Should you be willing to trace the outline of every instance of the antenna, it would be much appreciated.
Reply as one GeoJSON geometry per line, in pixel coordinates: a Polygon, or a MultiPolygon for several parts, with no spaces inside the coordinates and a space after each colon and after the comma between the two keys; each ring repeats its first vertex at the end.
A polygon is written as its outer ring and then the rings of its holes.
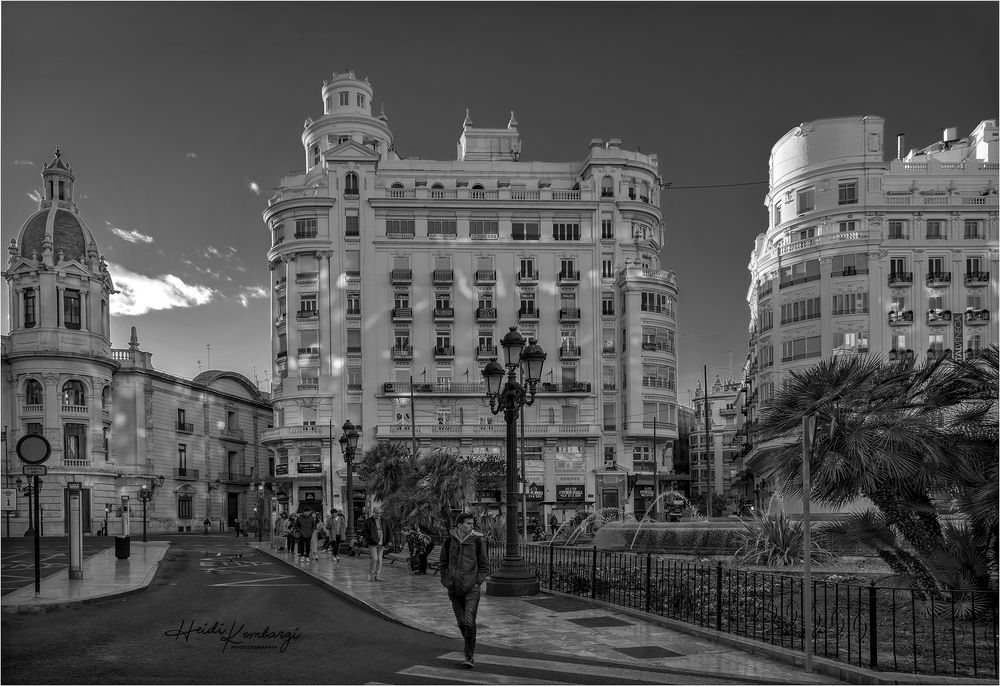
{"type": "Polygon", "coordinates": [[[202,369],[201,368],[201,360],[199,359],[200,360],[196,360],[196,362],[198,369],[198,373],[200,374],[202,369]]]}
{"type": "Polygon", "coordinates": [[[206,365],[208,369],[211,369],[210,353],[210,348],[211,348],[210,344],[206,344],[207,356],[207,358],[206,365]]]}

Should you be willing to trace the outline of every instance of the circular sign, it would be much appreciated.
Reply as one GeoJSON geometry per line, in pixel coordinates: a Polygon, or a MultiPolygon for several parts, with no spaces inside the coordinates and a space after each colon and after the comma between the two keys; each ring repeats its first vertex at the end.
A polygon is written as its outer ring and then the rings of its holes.
{"type": "Polygon", "coordinates": [[[49,458],[51,451],[51,447],[49,442],[43,435],[37,434],[28,434],[20,438],[16,446],[16,452],[19,458],[24,462],[31,464],[42,464],[49,458]]]}

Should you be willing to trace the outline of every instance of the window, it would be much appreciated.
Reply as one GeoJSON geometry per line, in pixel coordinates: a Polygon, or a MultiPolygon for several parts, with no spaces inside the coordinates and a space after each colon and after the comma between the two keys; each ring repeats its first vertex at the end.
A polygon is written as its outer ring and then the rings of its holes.
{"type": "Polygon", "coordinates": [[[275,225],[272,229],[272,245],[277,245],[281,243],[285,240],[285,235],[284,226],[283,222],[275,225]]]}
{"type": "Polygon", "coordinates": [[[349,91],[340,91],[339,94],[339,102],[341,106],[349,106],[349,91]]]}
{"type": "Polygon", "coordinates": [[[895,276],[903,274],[907,272],[907,260],[903,257],[892,257],[890,260],[890,275],[895,276]]]}
{"type": "Polygon", "coordinates": [[[601,304],[602,308],[601,313],[603,315],[614,315],[614,294],[608,293],[602,293],[601,300],[601,304]]]}
{"type": "Polygon", "coordinates": [[[613,260],[609,258],[605,259],[602,259],[602,278],[614,278],[613,260]]]}
{"type": "Polygon", "coordinates": [[[30,288],[25,290],[23,297],[24,311],[24,328],[34,328],[37,324],[36,295],[35,290],[30,288]]]}
{"type": "Polygon", "coordinates": [[[432,236],[449,237],[453,238],[457,236],[457,222],[455,219],[431,218],[428,221],[427,235],[432,236]]]}
{"type": "Polygon", "coordinates": [[[906,222],[902,220],[890,220],[888,223],[888,239],[903,239],[907,238],[907,229],[906,222]]]}
{"type": "Polygon", "coordinates": [[[390,218],[386,220],[386,236],[396,238],[413,238],[414,234],[414,219],[410,218],[390,218]]]}
{"type": "Polygon", "coordinates": [[[773,366],[774,363],[773,346],[769,344],[761,346],[758,353],[758,358],[760,366],[763,369],[773,366]]]}
{"type": "Polygon", "coordinates": [[[74,423],[64,424],[64,460],[83,460],[87,459],[86,435],[87,429],[87,425],[74,423]]]}
{"type": "Polygon", "coordinates": [[[601,181],[601,197],[614,197],[614,182],[612,176],[604,176],[601,181]]]}
{"type": "Polygon", "coordinates": [[[491,309],[494,307],[493,294],[492,288],[487,286],[478,288],[478,308],[491,309]]]}
{"type": "Polygon", "coordinates": [[[43,424],[39,423],[30,422],[25,424],[25,432],[28,434],[43,434],[43,424]]]}
{"type": "Polygon", "coordinates": [[[821,355],[821,336],[813,336],[811,337],[794,339],[782,342],[782,361],[784,362],[808,358],[817,357],[821,355]]]}
{"type": "Polygon", "coordinates": [[[469,230],[470,238],[496,238],[499,236],[498,221],[494,220],[470,220],[469,225],[469,230]]]}
{"type": "Polygon", "coordinates": [[[840,294],[832,296],[832,315],[863,314],[868,313],[869,309],[868,302],[868,292],[860,293],[840,294]]]}
{"type": "Polygon", "coordinates": [[[451,292],[442,290],[435,293],[435,309],[451,309],[451,292]]]}
{"type": "Polygon", "coordinates": [[[867,253],[854,253],[850,254],[833,255],[831,276],[849,276],[868,273],[868,257],[867,253]]]}
{"type": "Polygon", "coordinates": [[[850,220],[852,221],[842,221],[838,222],[838,233],[851,233],[857,231],[857,221],[850,220]]]}
{"type": "Polygon", "coordinates": [[[494,346],[493,341],[493,330],[480,329],[478,335],[478,349],[484,352],[488,352],[492,351],[494,346]]]}
{"type": "Polygon", "coordinates": [[[361,315],[361,310],[360,299],[361,297],[359,292],[347,292],[347,309],[346,313],[349,315],[361,315]]]}
{"type": "Polygon", "coordinates": [[[533,259],[529,258],[521,258],[519,261],[519,272],[518,274],[519,278],[534,278],[535,275],[533,259]]]}
{"type": "Polygon", "coordinates": [[[177,452],[178,460],[178,468],[181,470],[185,470],[187,467],[187,455],[186,444],[178,444],[177,452]]]}
{"type": "Polygon", "coordinates": [[[66,289],[64,292],[64,310],[65,324],[66,328],[79,330],[81,327],[81,298],[79,290],[66,289]]]}
{"type": "Polygon", "coordinates": [[[540,240],[540,224],[536,221],[524,222],[526,221],[514,221],[512,224],[512,240],[540,240]]]}
{"type": "Polygon", "coordinates": [[[566,223],[558,222],[553,224],[553,239],[563,241],[580,241],[580,227],[579,223],[566,223]]]}
{"type": "Polygon", "coordinates": [[[534,291],[527,290],[529,291],[522,291],[520,295],[520,312],[525,314],[527,313],[535,313],[535,295],[534,291]]]}
{"type": "Polygon", "coordinates": [[[945,239],[944,230],[944,220],[927,220],[926,225],[926,239],[945,239]]]}
{"type": "Polygon", "coordinates": [[[178,519],[193,519],[193,511],[192,496],[185,494],[177,496],[177,507],[178,519]]]}
{"type": "Polygon", "coordinates": [[[315,316],[318,310],[317,303],[317,296],[314,292],[310,294],[302,294],[300,297],[299,313],[303,315],[315,316]]]}
{"type": "Polygon", "coordinates": [[[317,236],[317,220],[313,218],[311,219],[297,219],[295,222],[295,229],[294,238],[313,238],[317,236]]]}
{"type": "Polygon", "coordinates": [[[941,277],[944,273],[944,258],[940,257],[930,257],[928,260],[928,277],[941,277]]]}
{"type": "Polygon", "coordinates": [[[451,330],[436,330],[435,345],[437,351],[443,352],[450,348],[451,348],[451,330]]]}
{"type": "Polygon", "coordinates": [[[356,212],[352,213],[349,212],[345,218],[345,236],[360,236],[359,221],[359,216],[356,212]]]}
{"type": "Polygon", "coordinates": [[[70,380],[64,384],[62,392],[62,404],[65,406],[72,406],[81,407],[86,405],[85,389],[83,383],[77,380],[70,380]]]}
{"type": "Polygon", "coordinates": [[[856,204],[858,201],[858,185],[857,180],[846,180],[838,183],[838,205],[856,204]]]}
{"type": "Polygon", "coordinates": [[[396,290],[394,293],[394,308],[409,308],[409,290],[396,290]]]}
{"type": "Polygon", "coordinates": [[[793,241],[803,241],[816,237],[816,227],[809,227],[798,231],[797,231],[789,235],[789,239],[793,241]]]}
{"type": "Polygon", "coordinates": [[[667,311],[669,308],[667,296],[663,294],[650,292],[642,292],[640,295],[640,307],[641,311],[646,311],[659,313],[667,311]]]}
{"type": "Polygon", "coordinates": [[[784,325],[801,321],[815,319],[821,317],[820,306],[820,297],[805,299],[781,305],[781,324],[784,325]]]}
{"type": "Polygon", "coordinates": [[[320,164],[320,148],[318,144],[313,144],[311,147],[312,163],[314,166],[320,164]]]}
{"type": "Polygon", "coordinates": [[[356,98],[357,106],[363,108],[365,107],[366,100],[366,96],[364,94],[358,93],[356,98]]]}
{"type": "Polygon", "coordinates": [[[358,178],[357,174],[350,172],[345,177],[345,195],[358,195],[359,191],[358,178]]]}
{"type": "Polygon", "coordinates": [[[983,295],[978,293],[967,293],[966,299],[967,309],[978,311],[984,309],[983,301],[984,302],[983,295]]]}
{"type": "Polygon", "coordinates": [[[778,226],[782,220],[781,207],[781,203],[775,203],[774,208],[774,227],[778,226]]]}
{"type": "Polygon", "coordinates": [[[25,405],[43,405],[43,391],[41,383],[35,379],[29,379],[25,386],[25,405]]]}
{"type": "Polygon", "coordinates": [[[982,224],[981,220],[964,220],[964,239],[979,239],[984,238],[981,228],[982,224]]]}
{"type": "Polygon", "coordinates": [[[760,328],[761,332],[767,331],[773,328],[773,311],[770,306],[765,306],[759,310],[758,316],[758,320],[760,323],[760,328]]]}
{"type": "Polygon", "coordinates": [[[780,271],[780,282],[779,287],[781,288],[820,279],[820,265],[818,259],[813,259],[788,266],[782,267],[780,271]]]}
{"type": "Polygon", "coordinates": [[[613,223],[611,219],[601,219],[601,239],[613,239],[614,237],[613,223]]]}
{"type": "Polygon", "coordinates": [[[800,215],[807,212],[813,211],[815,207],[815,189],[811,187],[797,192],[797,213],[800,215]]]}
{"type": "Polygon", "coordinates": [[[405,330],[396,330],[394,334],[394,348],[401,350],[408,350],[410,345],[409,329],[405,330]]]}
{"type": "Polygon", "coordinates": [[[362,384],[362,368],[357,366],[347,366],[347,372],[348,390],[361,390],[362,384]]]}
{"type": "Polygon", "coordinates": [[[944,334],[931,334],[929,337],[929,352],[933,351],[936,354],[943,352],[945,343],[944,338],[944,334]]]}

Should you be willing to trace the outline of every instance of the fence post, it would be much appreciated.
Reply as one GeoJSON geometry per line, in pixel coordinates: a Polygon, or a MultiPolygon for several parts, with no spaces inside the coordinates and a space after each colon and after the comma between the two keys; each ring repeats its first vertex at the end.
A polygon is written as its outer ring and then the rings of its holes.
{"type": "Polygon", "coordinates": [[[646,560],[645,592],[645,610],[648,614],[651,610],[651,553],[647,553],[646,560]]]}
{"type": "Polygon", "coordinates": [[[716,573],[716,611],[715,622],[717,631],[722,631],[722,562],[717,560],[716,573]]]}
{"type": "Polygon", "coordinates": [[[596,599],[596,578],[597,556],[597,549],[594,545],[592,555],[591,582],[591,597],[596,599]]]}
{"type": "Polygon", "coordinates": [[[875,585],[875,580],[871,580],[869,590],[869,633],[870,637],[869,644],[869,653],[870,667],[874,669],[878,663],[877,650],[878,634],[877,629],[878,625],[877,616],[877,591],[875,585]]]}
{"type": "Polygon", "coordinates": [[[549,550],[549,589],[554,591],[554,583],[553,579],[554,571],[554,549],[550,543],[549,550]]]}

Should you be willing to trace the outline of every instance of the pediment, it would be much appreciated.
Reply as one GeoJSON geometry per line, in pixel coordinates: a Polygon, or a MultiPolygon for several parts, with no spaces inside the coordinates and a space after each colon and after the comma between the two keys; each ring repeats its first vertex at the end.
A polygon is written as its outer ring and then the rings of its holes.
{"type": "Polygon", "coordinates": [[[323,154],[324,159],[329,162],[358,161],[366,161],[377,162],[380,158],[379,154],[372,149],[361,144],[353,140],[350,140],[327,150],[323,154]]]}

